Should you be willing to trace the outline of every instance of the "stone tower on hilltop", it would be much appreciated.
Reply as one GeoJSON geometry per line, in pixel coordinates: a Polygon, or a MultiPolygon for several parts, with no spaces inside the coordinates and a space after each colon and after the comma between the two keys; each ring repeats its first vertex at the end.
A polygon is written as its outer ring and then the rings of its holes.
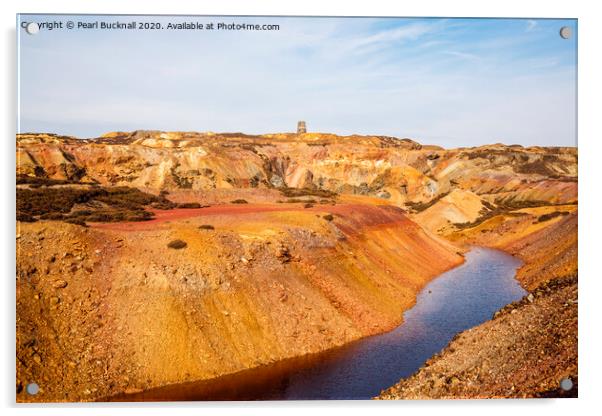
{"type": "Polygon", "coordinates": [[[298,121],[297,128],[297,134],[299,134],[306,133],[307,131],[306,126],[306,122],[304,121],[298,121]]]}

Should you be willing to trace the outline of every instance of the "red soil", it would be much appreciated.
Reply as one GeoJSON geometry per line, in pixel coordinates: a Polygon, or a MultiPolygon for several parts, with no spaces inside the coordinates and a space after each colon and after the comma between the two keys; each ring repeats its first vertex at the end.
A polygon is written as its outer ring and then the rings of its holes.
{"type": "Polygon", "coordinates": [[[399,223],[399,213],[404,213],[401,209],[390,206],[370,206],[358,204],[328,205],[316,205],[310,208],[302,208],[301,204],[276,205],[272,204],[225,204],[223,205],[216,205],[204,208],[162,210],[148,209],[156,215],[152,220],[140,222],[90,223],[92,227],[97,228],[124,231],[137,231],[154,229],[158,225],[162,223],[197,217],[220,215],[240,215],[267,212],[279,212],[302,211],[316,212],[325,214],[327,213],[344,216],[348,220],[366,226],[399,223]]]}

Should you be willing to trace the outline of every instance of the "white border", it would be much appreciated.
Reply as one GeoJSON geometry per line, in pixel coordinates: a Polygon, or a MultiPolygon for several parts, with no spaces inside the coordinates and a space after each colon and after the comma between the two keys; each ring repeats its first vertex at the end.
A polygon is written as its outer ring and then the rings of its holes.
{"type": "Polygon", "coordinates": [[[601,276],[596,260],[600,257],[601,213],[602,176],[599,170],[602,166],[600,95],[602,16],[595,8],[597,2],[508,0],[500,1],[454,0],[390,2],[378,0],[348,1],[300,0],[290,1],[264,0],[210,1],[162,0],[133,1],[105,0],[90,1],[74,0],[5,0],[0,3],[3,40],[2,75],[4,96],[1,104],[4,130],[1,166],[4,174],[2,185],[2,263],[4,267],[3,284],[1,356],[4,362],[1,380],[2,405],[9,408],[7,413],[37,414],[42,411],[58,415],[87,413],[100,415],[142,413],[149,415],[163,415],[167,411],[199,415],[209,411],[230,414],[247,413],[269,415],[343,412],[354,415],[377,411],[397,415],[403,412],[425,415],[456,412],[464,414],[491,415],[525,412],[550,415],[583,414],[594,413],[599,395],[602,346],[600,316],[601,276]],[[387,16],[496,17],[551,17],[579,19],[579,151],[580,225],[579,234],[580,300],[579,400],[549,400],[441,401],[386,403],[358,402],[298,402],[190,404],[149,404],[110,406],[14,406],[14,333],[14,180],[16,112],[16,55],[15,16],[17,12],[42,13],[83,13],[279,15],[387,16]]]}

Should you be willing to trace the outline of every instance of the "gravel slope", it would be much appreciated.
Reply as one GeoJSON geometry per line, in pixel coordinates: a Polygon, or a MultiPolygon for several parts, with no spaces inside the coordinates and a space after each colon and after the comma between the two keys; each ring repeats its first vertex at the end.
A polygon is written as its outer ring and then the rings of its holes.
{"type": "Polygon", "coordinates": [[[415,374],[381,393],[377,399],[439,399],[462,398],[500,398],[577,397],[577,382],[577,320],[578,310],[577,277],[550,281],[540,286],[520,301],[509,305],[497,312],[492,320],[459,334],[441,353],[433,357],[415,374]],[[559,388],[560,381],[567,376],[574,382],[574,388],[567,392],[559,388]]]}

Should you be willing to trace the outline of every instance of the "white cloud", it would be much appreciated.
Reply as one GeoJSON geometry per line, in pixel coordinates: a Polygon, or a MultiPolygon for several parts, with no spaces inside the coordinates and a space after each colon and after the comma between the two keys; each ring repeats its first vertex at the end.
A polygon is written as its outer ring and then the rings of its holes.
{"type": "Polygon", "coordinates": [[[441,53],[448,55],[471,61],[480,61],[481,59],[480,57],[474,54],[464,52],[454,51],[444,51],[441,53]]]}
{"type": "Polygon", "coordinates": [[[448,146],[471,145],[498,140],[528,144],[565,144],[574,142],[574,112],[566,109],[575,103],[574,67],[563,66],[562,56],[549,52],[538,52],[538,44],[525,45],[526,39],[540,36],[520,34],[499,36],[493,31],[474,32],[472,21],[351,19],[274,18],[281,24],[281,32],[224,32],[218,33],[118,34],[107,32],[77,37],[28,37],[20,53],[26,64],[21,72],[22,128],[29,131],[42,129],[86,137],[97,136],[108,130],[146,128],[176,130],[242,131],[253,133],[294,130],[297,119],[306,119],[311,130],[415,137],[448,146]]]}

